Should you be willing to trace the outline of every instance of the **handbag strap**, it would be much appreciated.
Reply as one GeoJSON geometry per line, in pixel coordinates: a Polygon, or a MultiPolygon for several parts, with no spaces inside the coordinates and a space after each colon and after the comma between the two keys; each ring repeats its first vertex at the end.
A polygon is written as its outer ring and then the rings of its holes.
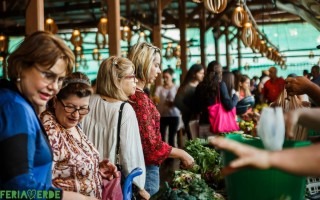
{"type": "Polygon", "coordinates": [[[120,106],[118,121],[117,126],[117,138],[116,153],[116,164],[119,165],[120,165],[120,131],[121,123],[122,113],[124,105],[127,102],[123,102],[120,106]]]}

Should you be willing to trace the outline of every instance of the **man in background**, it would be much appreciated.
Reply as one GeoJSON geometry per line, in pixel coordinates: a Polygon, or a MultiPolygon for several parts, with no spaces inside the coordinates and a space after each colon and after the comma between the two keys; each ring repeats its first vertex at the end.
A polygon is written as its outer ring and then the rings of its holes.
{"type": "Polygon", "coordinates": [[[285,85],[285,80],[282,78],[277,76],[277,69],[274,67],[270,67],[269,70],[269,75],[270,79],[265,83],[262,91],[264,103],[265,102],[269,104],[275,101],[279,96],[284,89],[285,85]]]}

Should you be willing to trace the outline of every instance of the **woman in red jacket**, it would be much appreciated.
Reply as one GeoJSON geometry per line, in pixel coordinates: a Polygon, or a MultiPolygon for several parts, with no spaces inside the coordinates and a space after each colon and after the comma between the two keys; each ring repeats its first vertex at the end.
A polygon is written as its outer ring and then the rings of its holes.
{"type": "Polygon", "coordinates": [[[159,189],[160,182],[159,173],[159,166],[167,157],[178,158],[182,161],[182,166],[187,168],[193,166],[194,160],[188,153],[183,150],[173,147],[162,141],[160,130],[160,115],[156,107],[152,101],[143,90],[146,84],[154,82],[156,78],[161,72],[160,65],[161,57],[161,53],[160,49],[148,43],[136,43],[131,49],[129,54],[129,58],[134,64],[136,77],[138,81],[136,87],[136,93],[130,97],[130,102],[136,113],[138,121],[141,139],[144,155],[146,167],[146,183],[145,188],[150,195],[155,194],[159,189]]]}

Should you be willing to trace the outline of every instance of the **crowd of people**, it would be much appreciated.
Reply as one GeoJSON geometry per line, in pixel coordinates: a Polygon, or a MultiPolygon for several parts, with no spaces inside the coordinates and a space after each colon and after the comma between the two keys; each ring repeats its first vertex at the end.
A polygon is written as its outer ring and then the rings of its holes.
{"type": "MultiPolygon", "coordinates": [[[[128,58],[112,56],[104,60],[101,64],[93,87],[89,78],[81,72],[72,72],[75,61],[73,53],[61,39],[47,32],[38,31],[28,36],[8,58],[8,70],[9,80],[1,79],[0,84],[0,147],[2,154],[0,177],[0,190],[50,190],[60,192],[63,199],[102,199],[103,179],[110,180],[119,176],[120,172],[124,177],[137,167],[142,168],[143,174],[134,179],[134,184],[138,189],[138,193],[142,199],[148,199],[159,190],[160,182],[159,166],[168,158],[179,159],[183,168],[191,168],[195,160],[185,151],[175,146],[175,136],[182,121],[188,139],[193,139],[189,125],[190,120],[198,119],[203,137],[218,133],[209,132],[208,107],[220,101],[226,111],[234,109],[238,101],[258,92],[262,96],[257,100],[268,103],[274,102],[285,87],[289,95],[307,94],[316,106],[320,101],[320,88],[317,84],[318,77],[314,74],[312,80],[304,76],[289,77],[285,80],[277,76],[277,69],[273,66],[266,72],[270,74],[262,77],[258,86],[253,79],[254,88],[249,85],[251,81],[248,76],[230,72],[224,72],[222,66],[216,61],[210,62],[206,68],[200,64],[192,65],[179,87],[174,84],[174,70],[169,68],[161,72],[161,52],[159,48],[147,42],[137,43],[131,47],[128,58]],[[146,87],[154,82],[162,72],[163,84],[155,89],[155,99],[146,92],[146,87]],[[169,142],[165,142],[167,129],[169,142]],[[122,165],[121,169],[115,165],[122,165]]],[[[272,152],[262,150],[219,137],[209,137],[209,144],[234,152],[239,158],[230,163],[228,174],[243,166],[252,166],[263,169],[274,167],[297,174],[320,176],[320,171],[317,165],[319,143],[308,147],[272,152]]],[[[298,124],[318,130],[320,108],[292,110],[285,115],[287,137],[293,137],[294,126],[298,124]]],[[[319,73],[319,66],[313,66],[312,73],[319,73]]]]}

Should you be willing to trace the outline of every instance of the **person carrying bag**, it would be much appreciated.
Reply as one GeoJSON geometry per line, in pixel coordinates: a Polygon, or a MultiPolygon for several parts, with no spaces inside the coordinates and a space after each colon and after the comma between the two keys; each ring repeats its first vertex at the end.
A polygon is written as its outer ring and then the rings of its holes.
{"type": "Polygon", "coordinates": [[[224,133],[235,131],[239,131],[239,127],[236,121],[236,107],[233,107],[231,110],[227,111],[223,106],[220,99],[220,88],[218,88],[218,94],[216,98],[216,103],[212,105],[208,106],[208,113],[210,125],[210,131],[215,134],[224,133]]]}

